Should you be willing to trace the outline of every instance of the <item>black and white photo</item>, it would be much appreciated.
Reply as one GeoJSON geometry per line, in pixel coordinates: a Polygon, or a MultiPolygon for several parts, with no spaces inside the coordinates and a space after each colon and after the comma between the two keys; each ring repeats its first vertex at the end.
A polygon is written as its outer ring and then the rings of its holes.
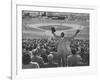
{"type": "Polygon", "coordinates": [[[82,6],[62,5],[58,4],[52,5],[54,4],[35,5],[35,3],[27,3],[19,4],[15,2],[15,4],[13,4],[12,13],[12,78],[13,80],[26,79],[44,78],[60,76],[85,75],[91,74],[95,72],[96,70],[96,55],[97,57],[96,50],[96,12],[95,8],[86,6],[82,6]]]}
{"type": "Polygon", "coordinates": [[[90,28],[90,14],[88,13],[84,13],[66,12],[42,11],[22,10],[22,49],[22,69],[29,69],[50,68],[69,67],[77,67],[90,66],[90,44],[90,32],[89,34],[90,28]]]}

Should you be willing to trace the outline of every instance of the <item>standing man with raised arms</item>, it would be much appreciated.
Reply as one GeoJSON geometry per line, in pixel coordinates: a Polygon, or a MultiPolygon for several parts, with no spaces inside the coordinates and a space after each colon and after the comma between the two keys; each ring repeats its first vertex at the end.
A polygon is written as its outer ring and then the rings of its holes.
{"type": "Polygon", "coordinates": [[[56,31],[54,27],[51,27],[51,31],[55,38],[59,40],[57,48],[58,60],[59,67],[60,66],[64,65],[63,66],[63,67],[66,66],[66,57],[70,54],[71,54],[70,44],[72,39],[75,39],[73,38],[77,36],[77,34],[81,31],[79,30],[78,29],[74,35],[70,37],[66,37],[64,36],[64,32],[62,32],[60,36],[56,35],[55,33],[56,31]]]}

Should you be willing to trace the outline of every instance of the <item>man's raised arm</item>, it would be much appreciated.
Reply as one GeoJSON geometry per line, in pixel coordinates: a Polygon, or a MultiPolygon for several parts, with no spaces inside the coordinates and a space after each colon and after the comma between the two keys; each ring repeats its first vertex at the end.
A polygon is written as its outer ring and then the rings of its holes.
{"type": "Polygon", "coordinates": [[[81,30],[77,30],[75,34],[71,37],[72,39],[77,36],[77,35],[80,31],[81,30]]]}
{"type": "Polygon", "coordinates": [[[55,38],[57,38],[57,39],[61,37],[55,34],[56,31],[54,27],[51,27],[51,31],[55,38]]]}

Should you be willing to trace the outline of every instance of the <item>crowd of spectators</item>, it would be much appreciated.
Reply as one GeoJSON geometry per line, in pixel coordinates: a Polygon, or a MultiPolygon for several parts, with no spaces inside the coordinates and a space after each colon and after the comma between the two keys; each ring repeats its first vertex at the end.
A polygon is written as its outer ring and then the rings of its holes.
{"type": "MultiPolygon", "coordinates": [[[[30,68],[46,68],[55,67],[59,67],[58,61],[57,50],[58,40],[54,39],[49,40],[47,39],[23,39],[22,42],[22,67],[23,69],[30,68]]],[[[70,55],[66,57],[66,63],[67,61],[66,67],[73,66],[89,66],[89,40],[83,40],[75,39],[71,41],[71,46],[70,44],[71,50],[72,55],[71,53],[70,55]]],[[[63,66],[64,65],[60,66],[63,67],[63,66]]]]}

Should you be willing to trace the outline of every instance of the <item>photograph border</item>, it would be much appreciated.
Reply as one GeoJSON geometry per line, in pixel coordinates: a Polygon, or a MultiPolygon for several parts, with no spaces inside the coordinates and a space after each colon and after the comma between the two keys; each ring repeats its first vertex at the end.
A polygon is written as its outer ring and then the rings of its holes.
{"type": "MultiPolygon", "coordinates": [[[[17,33],[19,32],[17,30],[18,27],[17,27],[18,25],[17,24],[18,22],[17,22],[19,20],[17,19],[18,14],[17,14],[17,6],[23,6],[22,4],[16,4],[16,68],[15,69],[16,69],[16,71],[14,71],[14,72],[16,72],[16,75],[14,75],[14,78],[15,76],[18,76],[18,54],[17,55],[18,51],[17,50],[18,50],[18,40],[17,40],[18,34],[17,33]]],[[[59,7],[59,6],[40,6],[40,5],[27,5],[27,6],[36,6],[36,7],[52,7],[52,8],[55,7],[56,8],[86,9],[86,10],[95,10],[94,8],[74,8],[74,7],[59,7]]],[[[12,75],[12,77],[13,77],[13,69],[12,69],[14,66],[13,66],[13,55],[12,55],[13,54],[12,48],[11,49],[12,52],[11,52],[11,75],[12,75]]],[[[12,10],[12,14],[11,14],[11,22],[13,22],[13,16],[12,16],[13,15],[13,10],[12,10]]],[[[11,45],[13,45],[13,42],[12,42],[13,41],[13,36],[11,36],[11,40],[12,40],[11,42],[12,44],[11,45]]],[[[13,32],[12,26],[14,25],[12,23],[11,30],[12,30],[11,35],[13,32]]],[[[24,5],[25,6],[25,5],[24,5]]],[[[13,78],[12,79],[13,79],[13,78]]]]}

